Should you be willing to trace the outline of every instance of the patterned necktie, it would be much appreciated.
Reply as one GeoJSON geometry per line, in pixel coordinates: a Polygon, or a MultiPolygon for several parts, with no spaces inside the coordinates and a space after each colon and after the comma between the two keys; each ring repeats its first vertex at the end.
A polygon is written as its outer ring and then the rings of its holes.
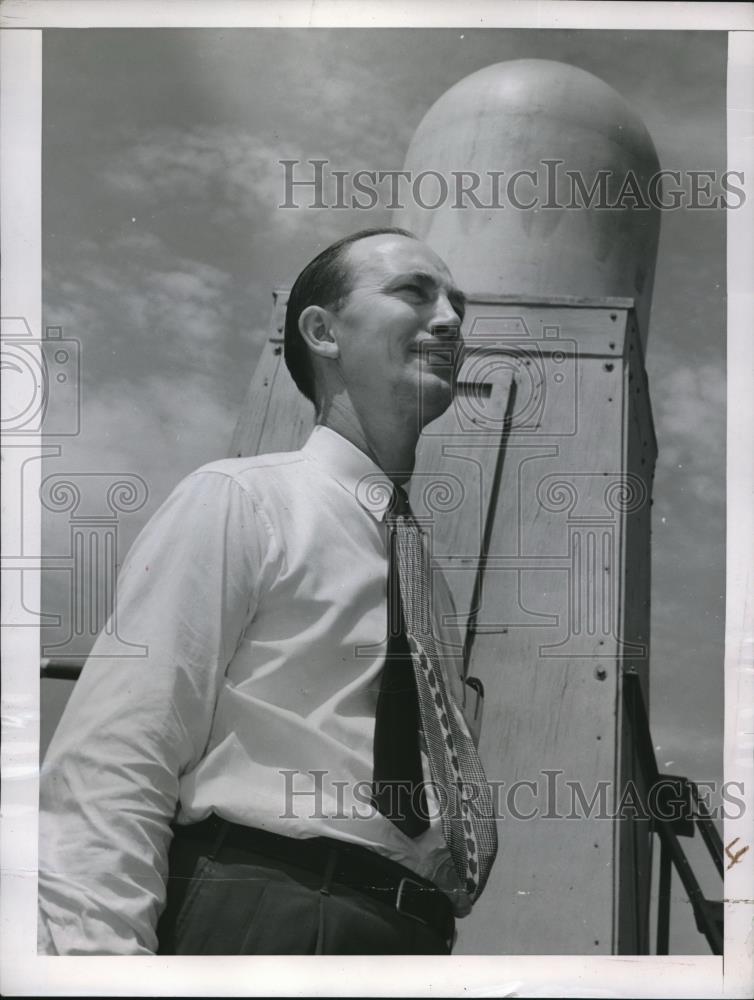
{"type": "Polygon", "coordinates": [[[391,537],[391,576],[397,574],[397,586],[388,587],[392,594],[399,593],[403,622],[413,668],[420,720],[441,819],[441,827],[460,881],[471,898],[476,899],[484,888],[497,851],[497,835],[490,788],[473,740],[457,719],[446,684],[434,634],[430,605],[429,564],[420,529],[411,512],[405,492],[397,485],[387,520],[391,537]]]}

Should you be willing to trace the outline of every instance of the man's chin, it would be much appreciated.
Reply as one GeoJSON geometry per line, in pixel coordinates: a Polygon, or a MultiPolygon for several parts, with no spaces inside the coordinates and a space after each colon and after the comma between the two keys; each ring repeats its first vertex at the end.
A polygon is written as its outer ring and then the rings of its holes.
{"type": "Polygon", "coordinates": [[[435,376],[425,376],[422,380],[420,399],[420,419],[422,427],[441,416],[453,402],[454,390],[452,381],[439,375],[435,376]]]}

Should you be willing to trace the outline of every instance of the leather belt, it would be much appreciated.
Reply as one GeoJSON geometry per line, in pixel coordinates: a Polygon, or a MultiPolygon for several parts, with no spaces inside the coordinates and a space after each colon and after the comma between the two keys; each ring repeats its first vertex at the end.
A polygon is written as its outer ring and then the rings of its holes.
{"type": "Polygon", "coordinates": [[[321,891],[326,892],[328,884],[333,883],[348,887],[365,894],[396,910],[406,917],[419,921],[434,930],[448,946],[452,945],[455,923],[450,899],[433,884],[401,865],[366,848],[327,837],[293,838],[229,822],[213,814],[201,822],[189,825],[173,825],[174,837],[180,840],[200,841],[207,850],[207,856],[212,858],[226,846],[284,862],[322,876],[323,883],[321,891]]]}

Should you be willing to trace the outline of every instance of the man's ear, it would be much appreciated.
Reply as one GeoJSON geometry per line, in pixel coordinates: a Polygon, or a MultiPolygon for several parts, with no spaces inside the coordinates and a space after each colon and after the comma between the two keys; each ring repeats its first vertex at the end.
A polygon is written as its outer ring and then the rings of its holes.
{"type": "Polygon", "coordinates": [[[339,357],[339,349],[332,333],[332,316],[327,310],[315,304],[304,309],[299,317],[298,323],[299,331],[312,353],[320,357],[333,359],[339,357]]]}

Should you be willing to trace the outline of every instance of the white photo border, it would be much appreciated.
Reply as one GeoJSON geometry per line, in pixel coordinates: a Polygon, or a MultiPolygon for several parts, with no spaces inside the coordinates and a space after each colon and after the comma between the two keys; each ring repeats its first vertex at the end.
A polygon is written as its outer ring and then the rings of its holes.
{"type": "MultiPolygon", "coordinates": [[[[745,783],[747,808],[739,819],[725,821],[725,843],[754,844],[752,769],[754,682],[751,557],[754,546],[754,402],[753,295],[754,257],[754,150],[751,97],[754,78],[754,8],[748,4],[470,2],[461,6],[446,2],[358,3],[353,0],[287,3],[127,0],[88,2],[7,0],[0,11],[2,166],[2,318],[24,318],[38,339],[41,331],[41,193],[42,29],[46,27],[151,27],[350,26],[501,27],[728,31],[728,167],[745,172],[746,203],[727,217],[728,368],[725,778],[745,783]]],[[[439,959],[382,957],[251,958],[145,957],[49,958],[36,954],[37,809],[39,754],[39,646],[36,627],[2,628],[4,730],[0,938],[4,995],[333,995],[601,996],[746,997],[753,993],[754,850],[748,851],[725,877],[725,957],[669,956],[452,956],[439,959]]],[[[40,509],[22,508],[18,481],[23,469],[25,490],[38,489],[42,442],[30,438],[23,449],[3,446],[3,552],[14,552],[13,540],[22,536],[28,551],[39,552],[40,509]]],[[[21,611],[20,597],[4,587],[2,621],[16,620],[21,611]]],[[[24,571],[24,597],[40,594],[40,571],[31,566],[24,571]]]]}

